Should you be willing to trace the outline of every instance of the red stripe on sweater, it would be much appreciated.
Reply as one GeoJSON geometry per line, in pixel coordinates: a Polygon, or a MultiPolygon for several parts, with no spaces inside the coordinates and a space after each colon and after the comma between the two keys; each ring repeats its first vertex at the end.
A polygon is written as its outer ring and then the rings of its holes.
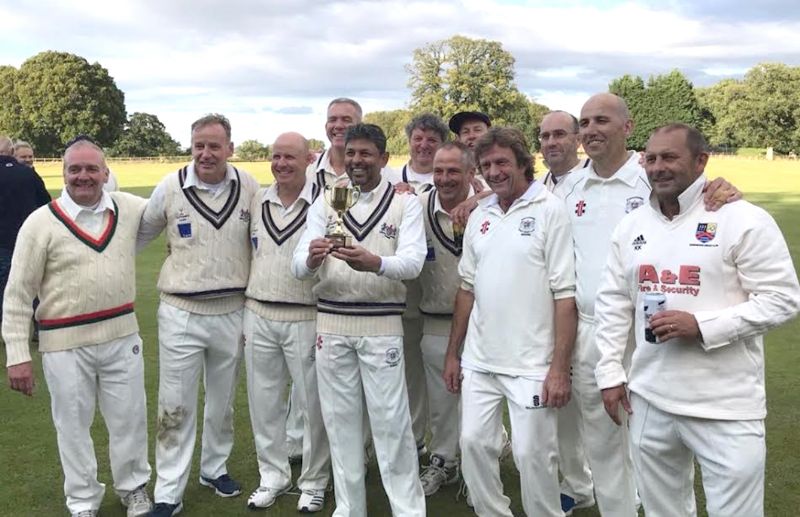
{"type": "Polygon", "coordinates": [[[71,324],[80,323],[80,322],[97,318],[107,318],[119,314],[132,311],[134,306],[133,302],[116,307],[100,311],[63,318],[51,319],[46,319],[39,320],[39,323],[44,326],[61,326],[71,324]]]}
{"type": "Polygon", "coordinates": [[[56,200],[52,202],[53,209],[58,212],[63,222],[69,226],[74,232],[78,234],[84,239],[92,243],[96,246],[102,245],[107,239],[113,227],[116,215],[112,210],[106,226],[106,227],[101,235],[96,239],[84,231],[65,213],[56,200]]]}

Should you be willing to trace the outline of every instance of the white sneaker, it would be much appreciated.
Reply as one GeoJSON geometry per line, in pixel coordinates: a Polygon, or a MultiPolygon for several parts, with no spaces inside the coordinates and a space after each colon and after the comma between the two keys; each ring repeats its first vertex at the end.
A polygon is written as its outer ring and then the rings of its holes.
{"type": "Polygon", "coordinates": [[[72,513],[72,517],[97,517],[98,513],[98,510],[84,510],[76,513],[72,513]]]}
{"type": "Polygon", "coordinates": [[[127,508],[127,517],[140,517],[148,514],[152,508],[152,503],[145,489],[145,485],[143,485],[128,493],[121,501],[122,505],[127,508]]]}
{"type": "Polygon", "coordinates": [[[312,489],[310,490],[303,490],[298,501],[297,510],[302,513],[313,513],[321,511],[324,505],[325,497],[325,489],[312,489]]]}
{"type": "Polygon", "coordinates": [[[259,486],[251,495],[248,499],[247,504],[248,508],[252,509],[261,508],[267,508],[273,505],[276,501],[277,497],[289,491],[292,487],[291,483],[283,487],[278,489],[259,486]]]}
{"type": "Polygon", "coordinates": [[[429,496],[437,492],[441,486],[451,485],[459,480],[459,472],[457,463],[447,468],[444,458],[436,454],[431,454],[430,463],[420,474],[420,479],[425,495],[429,496]]]}

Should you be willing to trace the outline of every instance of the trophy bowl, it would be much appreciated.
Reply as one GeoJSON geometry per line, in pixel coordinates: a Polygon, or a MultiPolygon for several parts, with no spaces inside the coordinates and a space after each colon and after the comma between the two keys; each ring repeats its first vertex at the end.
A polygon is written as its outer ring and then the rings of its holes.
{"type": "Polygon", "coordinates": [[[355,205],[359,198],[361,193],[358,186],[334,186],[326,185],[324,193],[324,198],[327,204],[333,209],[336,214],[334,225],[332,230],[324,236],[331,241],[334,249],[341,247],[350,247],[353,243],[353,238],[346,230],[343,223],[343,217],[345,212],[355,205]]]}

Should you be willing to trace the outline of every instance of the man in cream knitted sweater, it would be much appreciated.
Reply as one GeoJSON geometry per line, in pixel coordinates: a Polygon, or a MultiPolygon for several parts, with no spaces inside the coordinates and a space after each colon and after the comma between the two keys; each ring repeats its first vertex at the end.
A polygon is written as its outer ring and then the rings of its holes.
{"type": "Polygon", "coordinates": [[[250,268],[250,202],[259,186],[252,176],[227,164],[233,150],[229,122],[223,115],[212,114],[201,118],[192,124],[191,135],[193,162],[169,175],[154,190],[142,219],[141,243],[149,242],[162,231],[166,232],[168,252],[158,280],[161,302],[158,311],[159,337],[159,400],[156,460],[157,479],[154,496],[157,503],[152,514],[158,517],[174,515],[181,511],[183,495],[189,474],[196,433],[196,410],[199,379],[204,374],[205,400],[200,472],[200,484],[213,488],[220,497],[233,497],[240,493],[240,485],[228,475],[226,463],[233,444],[233,402],[243,342],[243,319],[244,295],[250,268]]]}
{"type": "Polygon", "coordinates": [[[334,211],[319,198],[310,209],[306,229],[294,253],[292,269],[296,277],[304,279],[315,275],[320,279],[314,290],[318,298],[316,362],[322,411],[331,449],[337,505],[334,516],[366,516],[366,501],[362,411],[362,384],[382,480],[394,515],[404,517],[425,516],[425,500],[417,473],[416,446],[412,434],[405,380],[401,315],[405,305],[405,288],[402,281],[419,275],[425,255],[424,235],[421,206],[414,196],[394,193],[393,185],[381,177],[381,169],[388,161],[385,135],[379,127],[371,124],[359,124],[349,128],[346,139],[346,169],[352,185],[360,187],[361,195],[344,217],[344,224],[353,237],[354,246],[334,248],[330,240],[324,237],[334,223],[334,211]]]}
{"type": "Polygon", "coordinates": [[[64,189],[58,199],[36,210],[24,223],[18,236],[6,295],[2,333],[6,344],[8,375],[11,388],[32,396],[34,381],[29,347],[32,300],[38,295],[40,302],[35,314],[40,328],[39,347],[51,399],[52,416],[57,432],[67,506],[73,516],[88,517],[96,516],[104,495],[104,485],[97,480],[97,464],[90,433],[97,399],[109,433],[110,460],[114,487],[131,516],[146,515],[151,505],[144,488],[151,474],[147,458],[147,432],[142,345],[133,308],[135,293],[135,244],[145,201],[129,194],[103,192],[108,173],[102,149],[85,139],[68,147],[64,156],[64,189]]]}
{"type": "Polygon", "coordinates": [[[263,508],[271,506],[278,496],[291,489],[291,469],[289,464],[284,419],[286,412],[285,386],[290,377],[299,409],[304,421],[302,470],[297,483],[302,492],[297,506],[299,511],[309,513],[321,510],[324,503],[325,490],[329,482],[330,454],[321,415],[315,365],[315,335],[316,300],[312,292],[314,279],[298,280],[291,273],[292,254],[303,232],[309,207],[320,192],[315,182],[306,179],[306,167],[315,160],[309,149],[307,140],[297,133],[286,133],[279,136],[273,144],[271,165],[276,184],[258,191],[251,204],[251,230],[252,258],[244,319],[245,351],[248,399],[261,482],[248,501],[249,508],[263,508]]]}
{"type": "Polygon", "coordinates": [[[763,333],[795,317],[800,309],[800,288],[788,249],[778,226],[767,212],[745,201],[731,203],[712,213],[703,203],[704,169],[708,159],[704,139],[698,130],[682,124],[672,124],[655,130],[646,146],[645,167],[654,194],[643,207],[625,216],[615,228],[595,305],[597,345],[601,355],[595,371],[606,412],[617,425],[623,423],[621,405],[629,415],[632,457],[637,484],[646,515],[696,516],[694,491],[694,457],[701,467],[708,516],[763,516],[766,408],[763,333]],[[643,297],[652,291],[666,295],[666,310],[651,317],[648,323],[658,341],[646,341],[643,297]],[[636,341],[629,370],[622,364],[632,330],[636,341]]]}

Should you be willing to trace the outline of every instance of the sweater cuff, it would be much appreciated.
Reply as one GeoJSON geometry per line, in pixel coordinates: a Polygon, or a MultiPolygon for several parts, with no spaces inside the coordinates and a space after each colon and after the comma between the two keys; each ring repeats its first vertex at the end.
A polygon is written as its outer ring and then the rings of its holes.
{"type": "Polygon", "coordinates": [[[729,344],[736,339],[735,323],[732,318],[725,315],[726,311],[698,311],[693,314],[697,322],[701,334],[700,345],[706,352],[729,344]]]}
{"type": "Polygon", "coordinates": [[[28,346],[9,343],[6,343],[6,352],[7,358],[6,363],[6,367],[8,367],[28,362],[32,360],[28,346]]]}
{"type": "Polygon", "coordinates": [[[627,383],[627,378],[622,364],[611,364],[607,365],[598,365],[595,371],[595,376],[598,387],[600,390],[619,386],[627,383]]]}

